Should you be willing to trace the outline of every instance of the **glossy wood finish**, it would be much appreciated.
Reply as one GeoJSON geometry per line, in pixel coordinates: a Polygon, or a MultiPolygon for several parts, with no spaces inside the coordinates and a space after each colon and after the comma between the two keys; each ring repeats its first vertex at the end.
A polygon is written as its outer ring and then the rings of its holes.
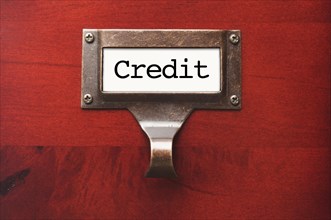
{"type": "Polygon", "coordinates": [[[330,124],[330,62],[331,50],[330,1],[292,1],[286,2],[264,1],[129,1],[1,1],[1,94],[0,219],[63,218],[77,219],[92,218],[148,218],[287,219],[331,219],[330,124]],[[240,29],[243,35],[242,54],[243,107],[240,112],[222,111],[194,111],[176,137],[174,153],[175,165],[180,178],[174,180],[142,178],[149,161],[148,140],[131,114],[124,110],[98,111],[80,110],[81,49],[81,32],[83,28],[141,28],[240,29]]]}

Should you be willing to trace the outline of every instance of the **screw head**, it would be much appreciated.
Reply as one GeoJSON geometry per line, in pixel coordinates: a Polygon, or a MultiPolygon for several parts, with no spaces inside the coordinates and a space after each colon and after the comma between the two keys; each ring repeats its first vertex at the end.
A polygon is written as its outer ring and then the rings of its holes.
{"type": "Polygon", "coordinates": [[[230,101],[232,105],[237,106],[238,105],[240,101],[238,96],[237,95],[233,95],[230,97],[230,101]]]}
{"type": "Polygon", "coordinates": [[[238,44],[240,39],[238,35],[236,34],[231,34],[229,37],[230,42],[235,45],[236,44],[238,44]]]}
{"type": "Polygon", "coordinates": [[[91,33],[86,33],[85,36],[85,41],[88,43],[92,43],[94,40],[94,35],[91,33]]]}
{"type": "Polygon", "coordinates": [[[84,103],[87,104],[91,104],[93,102],[93,98],[91,94],[85,94],[83,98],[84,103]]]}

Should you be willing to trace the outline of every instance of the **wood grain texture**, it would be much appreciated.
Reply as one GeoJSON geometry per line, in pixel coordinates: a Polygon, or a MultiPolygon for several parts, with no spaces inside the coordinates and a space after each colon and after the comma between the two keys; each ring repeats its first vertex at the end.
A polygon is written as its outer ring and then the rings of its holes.
{"type": "Polygon", "coordinates": [[[167,219],[205,218],[212,219],[331,219],[330,77],[331,67],[331,1],[325,1],[151,1],[131,1],[1,1],[1,86],[0,219],[56,218],[83,219],[130,218],[167,219]],[[150,179],[142,178],[149,161],[149,144],[147,138],[129,112],[124,110],[98,111],[84,111],[80,109],[81,49],[81,32],[83,28],[147,28],[238,29],[242,30],[242,62],[243,108],[240,112],[224,111],[194,111],[176,137],[174,153],[175,165],[180,177],[176,180],[150,179]]]}

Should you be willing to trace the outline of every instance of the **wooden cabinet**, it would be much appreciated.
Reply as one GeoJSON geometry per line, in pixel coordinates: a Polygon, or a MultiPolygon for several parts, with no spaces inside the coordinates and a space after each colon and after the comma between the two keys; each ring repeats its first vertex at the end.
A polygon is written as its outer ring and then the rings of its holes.
{"type": "Polygon", "coordinates": [[[331,18],[330,1],[130,1],[1,1],[1,86],[0,219],[11,219],[53,218],[86,219],[127,218],[146,219],[324,219],[331,218],[330,126],[331,18]],[[126,110],[85,111],[80,108],[82,28],[205,29],[240,29],[242,33],[242,80],[243,106],[241,111],[215,111],[197,110],[192,113],[177,136],[174,145],[174,160],[179,179],[149,179],[142,177],[149,163],[149,141],[132,115],[126,110]]]}

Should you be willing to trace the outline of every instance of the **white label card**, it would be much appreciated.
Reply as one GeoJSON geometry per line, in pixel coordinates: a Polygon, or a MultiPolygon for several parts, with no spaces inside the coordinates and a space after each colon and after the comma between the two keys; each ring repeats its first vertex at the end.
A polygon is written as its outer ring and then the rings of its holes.
{"type": "Polygon", "coordinates": [[[221,88],[221,65],[220,67],[221,53],[220,48],[103,48],[102,75],[102,92],[127,93],[185,93],[204,92],[213,93],[220,92],[221,88]]]}

